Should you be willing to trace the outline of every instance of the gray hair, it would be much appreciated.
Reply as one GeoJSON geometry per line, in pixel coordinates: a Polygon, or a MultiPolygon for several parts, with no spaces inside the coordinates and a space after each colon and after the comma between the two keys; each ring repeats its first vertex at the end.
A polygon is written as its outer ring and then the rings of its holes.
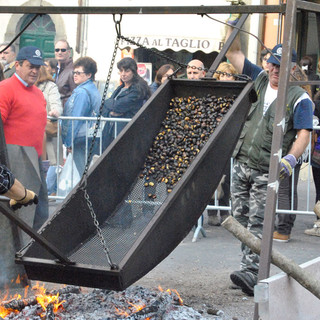
{"type": "MultiPolygon", "coordinates": [[[[11,50],[15,53],[16,53],[16,48],[14,44],[12,44],[8,47],[12,49],[11,50]]],[[[11,43],[9,42],[4,42],[0,44],[0,46],[5,46],[6,47],[11,43]]]]}

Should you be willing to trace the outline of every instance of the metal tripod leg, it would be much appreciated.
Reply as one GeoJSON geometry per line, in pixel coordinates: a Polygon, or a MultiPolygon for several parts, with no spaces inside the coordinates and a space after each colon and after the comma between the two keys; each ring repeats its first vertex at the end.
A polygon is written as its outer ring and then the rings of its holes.
{"type": "Polygon", "coordinates": [[[196,241],[198,237],[200,231],[204,238],[205,236],[206,238],[206,233],[203,227],[203,222],[204,218],[202,214],[201,217],[198,219],[196,228],[195,229],[193,237],[192,242],[196,242],[196,241]]]}

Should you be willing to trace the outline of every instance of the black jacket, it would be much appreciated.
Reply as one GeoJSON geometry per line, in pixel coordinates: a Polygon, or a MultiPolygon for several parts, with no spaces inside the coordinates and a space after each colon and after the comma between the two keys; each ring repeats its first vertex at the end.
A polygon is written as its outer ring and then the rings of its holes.
{"type": "Polygon", "coordinates": [[[133,83],[128,89],[120,93],[119,93],[124,86],[123,84],[118,87],[113,93],[111,97],[105,101],[103,112],[103,117],[108,117],[110,112],[112,111],[116,113],[121,114],[120,118],[132,118],[138,111],[142,106],[144,102],[148,97],[142,95],[139,91],[136,85],[133,83]]]}

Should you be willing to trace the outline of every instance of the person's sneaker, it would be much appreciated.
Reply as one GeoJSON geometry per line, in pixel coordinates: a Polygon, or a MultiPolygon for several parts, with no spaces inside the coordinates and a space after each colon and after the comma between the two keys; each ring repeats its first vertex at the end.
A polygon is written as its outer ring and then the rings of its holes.
{"type": "Polygon", "coordinates": [[[319,236],[320,238],[320,228],[316,227],[313,228],[309,229],[306,229],[304,232],[304,233],[311,236],[319,236]]]}
{"type": "Polygon", "coordinates": [[[273,234],[273,240],[279,242],[285,242],[283,243],[289,242],[290,238],[290,235],[288,235],[280,234],[279,232],[275,231],[273,234]]]}
{"type": "Polygon", "coordinates": [[[208,217],[208,225],[213,226],[220,226],[221,222],[220,224],[220,217],[217,215],[211,215],[209,216],[208,217]]]}
{"type": "Polygon", "coordinates": [[[239,286],[246,295],[253,296],[254,294],[254,287],[257,283],[257,276],[250,272],[240,271],[234,271],[230,276],[231,281],[237,286],[239,286]]]}
{"type": "Polygon", "coordinates": [[[313,228],[305,230],[304,233],[308,235],[315,236],[319,236],[320,238],[320,220],[317,220],[314,225],[313,228]]]}
{"type": "Polygon", "coordinates": [[[316,201],[318,202],[316,203],[314,209],[313,210],[319,219],[320,217],[320,201],[316,201]]]}

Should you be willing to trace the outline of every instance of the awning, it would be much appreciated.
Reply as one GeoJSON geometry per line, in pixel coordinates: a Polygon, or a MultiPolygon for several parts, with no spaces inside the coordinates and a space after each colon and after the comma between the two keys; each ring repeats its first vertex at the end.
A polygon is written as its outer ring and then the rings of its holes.
{"type": "MultiPolygon", "coordinates": [[[[136,16],[125,16],[122,21],[121,26],[121,34],[148,48],[155,48],[162,51],[168,49],[176,51],[185,50],[191,52],[202,51],[206,53],[210,53],[214,51],[220,51],[223,44],[225,33],[225,25],[221,23],[212,20],[207,17],[198,15],[170,15],[166,16],[162,15],[142,15],[137,18],[136,16]]],[[[220,15],[213,15],[215,19],[225,22],[229,15],[218,14],[220,15]]],[[[120,47],[131,46],[127,41],[121,41],[120,47]]]]}

